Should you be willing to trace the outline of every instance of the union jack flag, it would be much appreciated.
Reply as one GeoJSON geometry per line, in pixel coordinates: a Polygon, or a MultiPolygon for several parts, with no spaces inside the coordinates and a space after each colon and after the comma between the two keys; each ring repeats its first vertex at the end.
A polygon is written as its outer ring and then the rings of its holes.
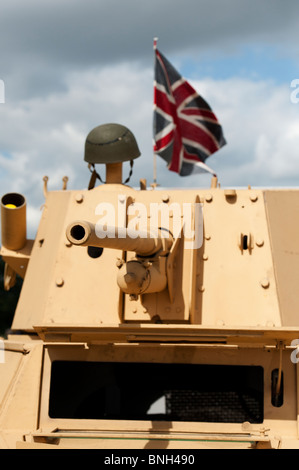
{"type": "Polygon", "coordinates": [[[207,158],[226,144],[221,127],[215,115],[208,104],[178,72],[154,45],[155,53],[154,109],[154,152],[167,162],[169,170],[176,172],[183,177],[195,172],[208,172],[215,175],[214,171],[204,163],[207,158]]]}

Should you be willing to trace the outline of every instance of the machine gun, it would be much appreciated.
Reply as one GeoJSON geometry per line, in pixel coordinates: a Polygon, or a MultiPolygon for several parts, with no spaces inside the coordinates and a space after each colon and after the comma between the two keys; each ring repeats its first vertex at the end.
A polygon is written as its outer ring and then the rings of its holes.
{"type": "Polygon", "coordinates": [[[131,259],[127,263],[123,260],[118,260],[117,266],[119,267],[117,282],[121,290],[125,293],[135,297],[144,293],[150,293],[163,291],[166,287],[167,283],[166,270],[166,256],[170,251],[173,241],[171,234],[168,232],[166,237],[165,233],[162,229],[158,229],[155,233],[148,231],[136,231],[125,228],[108,227],[104,230],[102,226],[96,228],[93,224],[85,221],[77,221],[72,223],[67,227],[66,234],[67,238],[73,245],[106,248],[119,249],[126,252],[135,252],[137,256],[131,259]]]}

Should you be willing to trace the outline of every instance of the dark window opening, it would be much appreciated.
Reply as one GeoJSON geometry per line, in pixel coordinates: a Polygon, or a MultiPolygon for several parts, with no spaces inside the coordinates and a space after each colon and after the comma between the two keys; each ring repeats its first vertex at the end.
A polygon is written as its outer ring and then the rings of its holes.
{"type": "Polygon", "coordinates": [[[212,422],[226,422],[241,423],[245,421],[252,423],[263,423],[263,368],[258,366],[231,366],[184,364],[130,363],[56,361],[52,363],[49,409],[49,417],[54,418],[81,419],[108,419],[212,422]]]}
{"type": "Polygon", "coordinates": [[[247,250],[248,248],[248,237],[249,236],[245,235],[243,237],[243,250],[247,250]]]}

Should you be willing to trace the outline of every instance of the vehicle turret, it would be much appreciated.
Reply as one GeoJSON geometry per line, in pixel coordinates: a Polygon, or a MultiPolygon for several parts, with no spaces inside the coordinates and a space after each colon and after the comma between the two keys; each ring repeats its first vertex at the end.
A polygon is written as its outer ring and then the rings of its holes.
{"type": "Polygon", "coordinates": [[[178,189],[148,187],[143,178],[138,189],[128,185],[135,161],[140,155],[136,139],[129,129],[119,123],[96,126],[87,136],[83,153],[91,175],[85,189],[68,190],[65,177],[61,189],[49,191],[45,176],[43,191],[45,199],[35,240],[26,238],[26,197],[16,193],[5,194],[1,200],[1,255],[6,264],[4,276],[5,290],[13,288],[17,274],[23,278],[23,285],[10,330],[0,345],[0,447],[39,448],[165,448],[298,448],[298,392],[299,297],[297,290],[299,267],[297,251],[299,225],[296,217],[299,201],[299,189],[222,188],[216,176],[212,178],[210,188],[178,189]],[[130,162],[130,176],[123,182],[123,162],[130,162]],[[101,178],[102,170],[95,165],[106,165],[105,184],[101,178]]]}

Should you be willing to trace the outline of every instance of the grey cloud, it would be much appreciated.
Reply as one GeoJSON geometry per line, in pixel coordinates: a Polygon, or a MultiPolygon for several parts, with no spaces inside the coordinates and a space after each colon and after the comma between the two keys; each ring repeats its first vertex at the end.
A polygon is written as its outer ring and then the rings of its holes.
{"type": "Polygon", "coordinates": [[[11,95],[19,99],[23,97],[37,96],[57,90],[63,92],[66,87],[64,78],[68,71],[129,61],[141,63],[146,66],[150,66],[153,60],[152,49],[152,40],[155,35],[159,36],[162,49],[169,54],[178,54],[186,51],[227,53],[249,40],[257,42],[261,40],[283,46],[288,42],[286,53],[293,54],[296,42],[298,28],[299,4],[291,0],[272,0],[268,2],[257,0],[186,0],[182,2],[175,0],[123,0],[87,0],[83,2],[78,0],[46,1],[29,0],[25,2],[20,0],[4,0],[0,8],[1,77],[10,83],[11,95]]]}
{"type": "Polygon", "coordinates": [[[0,24],[1,28],[1,44],[6,45],[13,59],[13,52],[37,58],[44,55],[58,63],[89,65],[95,63],[117,61],[126,58],[141,58],[150,53],[145,46],[151,42],[153,34],[160,35],[167,47],[176,48],[196,47],[207,48],[218,43],[218,47],[223,47],[225,43],[234,41],[243,42],[247,37],[275,40],[275,37],[290,39],[297,30],[299,5],[292,0],[273,0],[269,2],[254,0],[186,0],[182,3],[177,0],[154,0],[150,2],[143,0],[98,0],[49,2],[5,0],[6,7],[2,7],[0,24]]]}

